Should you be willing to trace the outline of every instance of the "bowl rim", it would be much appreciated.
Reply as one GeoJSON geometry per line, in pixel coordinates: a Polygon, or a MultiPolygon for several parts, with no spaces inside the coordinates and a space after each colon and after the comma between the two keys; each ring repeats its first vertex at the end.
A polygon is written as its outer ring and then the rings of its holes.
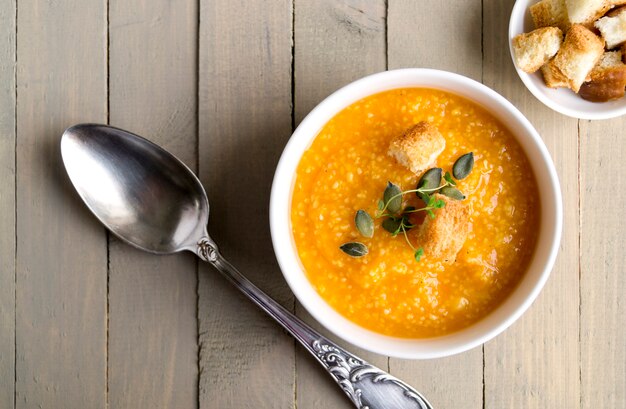
{"type": "MultiPolygon", "coordinates": [[[[530,78],[538,73],[529,74],[519,69],[515,61],[512,43],[513,38],[522,32],[517,32],[518,23],[521,21],[521,26],[524,27],[527,16],[529,6],[537,0],[516,0],[511,12],[509,21],[508,34],[509,51],[512,63],[518,76],[533,96],[545,105],[555,111],[567,116],[578,119],[589,120],[602,120],[615,118],[626,114],[626,96],[621,99],[615,101],[625,100],[624,104],[620,106],[608,107],[605,104],[603,110],[590,112],[590,111],[573,108],[564,105],[545,95],[543,90],[530,78]]],[[[586,106],[593,107],[600,107],[604,104],[611,103],[612,101],[601,103],[586,101],[577,95],[586,106]]],[[[541,83],[546,91],[557,92],[573,92],[568,89],[552,89],[541,83]]]]}
{"type": "MultiPolygon", "coordinates": [[[[270,205],[270,226],[272,242],[279,266],[290,288],[298,300],[314,319],[331,332],[346,341],[367,350],[389,356],[408,359],[428,359],[453,355],[473,348],[486,342],[502,332],[516,321],[530,306],[537,297],[547,280],[555,263],[561,239],[563,214],[561,191],[555,167],[545,145],[531,123],[506,99],[485,85],[464,76],[446,71],[423,68],[406,68],[373,74],[355,81],[339,89],[319,103],[300,123],[286,145],[278,163],[271,188],[270,205]],[[516,288],[496,309],[479,321],[459,331],[439,337],[418,339],[391,337],[361,327],[341,315],[322,299],[308,279],[299,259],[291,230],[290,209],[296,169],[304,152],[313,141],[323,126],[335,115],[350,104],[370,95],[403,87],[417,87],[438,89],[450,92],[482,105],[479,99],[489,101],[499,108],[499,114],[490,109],[490,113],[504,123],[503,116],[516,122],[523,130],[523,142],[518,134],[513,134],[528,155],[527,146],[531,147],[537,158],[530,163],[536,174],[536,166],[547,172],[545,179],[547,197],[542,203],[542,227],[535,250],[537,254],[540,242],[546,245],[536,280],[525,286],[526,294],[510,306],[510,312],[502,313],[503,306],[510,304],[514,294],[518,293],[524,277],[516,288]],[[555,222],[546,227],[544,214],[547,210],[555,222]],[[472,96],[453,88],[466,87],[472,96]],[[432,81],[447,84],[432,86],[432,81]],[[397,82],[404,85],[394,86],[397,82]],[[543,204],[548,201],[547,209],[543,204]]],[[[535,254],[528,268],[536,266],[535,254]]]]}

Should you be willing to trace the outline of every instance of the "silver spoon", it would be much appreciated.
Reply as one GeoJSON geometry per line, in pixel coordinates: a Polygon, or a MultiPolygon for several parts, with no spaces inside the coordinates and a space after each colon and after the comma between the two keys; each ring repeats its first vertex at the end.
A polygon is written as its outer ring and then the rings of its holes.
{"type": "Polygon", "coordinates": [[[357,408],[381,409],[386,408],[402,409],[407,408],[433,409],[420,393],[405,383],[344,350],[314,330],[251,283],[219,253],[216,245],[208,235],[206,228],[209,216],[209,202],[199,179],[179,160],[168,152],[142,137],[110,126],[93,124],[81,124],[66,129],[61,140],[61,152],[66,169],[73,184],[81,197],[92,212],[105,226],[121,239],[142,250],[158,254],[166,254],[189,250],[216,268],[226,278],[295,337],[325,368],[357,408]]]}

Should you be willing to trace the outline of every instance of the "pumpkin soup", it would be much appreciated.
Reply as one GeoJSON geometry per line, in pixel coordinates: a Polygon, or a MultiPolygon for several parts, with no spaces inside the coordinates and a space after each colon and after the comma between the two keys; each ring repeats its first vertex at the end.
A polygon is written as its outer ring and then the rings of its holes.
{"type": "Polygon", "coordinates": [[[480,106],[459,96],[433,89],[405,88],[372,95],[347,107],[328,122],[302,157],[298,167],[292,196],[291,213],[292,232],[300,259],[308,278],[322,297],[341,314],[361,326],[386,335],[414,338],[444,335],[471,325],[496,308],[511,292],[525,272],[534,251],[540,214],[537,185],[532,170],[522,149],[506,127],[480,106]],[[422,154],[421,164],[404,157],[403,147],[422,154]],[[434,153],[425,152],[420,141],[428,141],[434,153]],[[423,132],[407,142],[407,138],[417,131],[423,132]],[[430,179],[430,190],[424,179],[430,179]]]}

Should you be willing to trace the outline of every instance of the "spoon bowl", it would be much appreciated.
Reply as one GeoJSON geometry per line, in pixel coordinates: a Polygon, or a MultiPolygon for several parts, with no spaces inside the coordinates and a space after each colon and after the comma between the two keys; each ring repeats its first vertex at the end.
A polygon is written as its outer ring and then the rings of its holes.
{"type": "Polygon", "coordinates": [[[215,243],[209,237],[206,230],[209,214],[209,203],[201,183],[189,168],[168,152],[140,136],[107,125],[81,124],[67,129],[62,136],[61,145],[62,158],[70,178],[80,196],[98,219],[116,235],[133,246],[154,253],[163,254],[189,250],[214,267],[246,296],[279,323],[311,353],[324,367],[357,408],[381,409],[386,408],[406,409],[410,408],[425,409],[433,408],[421,394],[405,383],[344,350],[314,330],[250,282],[220,254],[215,243]]]}
{"type": "Polygon", "coordinates": [[[80,124],[67,129],[62,137],[61,152],[69,177],[83,200],[96,217],[116,235],[133,246],[152,253],[163,254],[195,249],[199,237],[206,234],[205,227],[208,223],[209,205],[204,189],[191,170],[179,160],[153,143],[139,136],[113,127],[94,124],[80,124]]]}

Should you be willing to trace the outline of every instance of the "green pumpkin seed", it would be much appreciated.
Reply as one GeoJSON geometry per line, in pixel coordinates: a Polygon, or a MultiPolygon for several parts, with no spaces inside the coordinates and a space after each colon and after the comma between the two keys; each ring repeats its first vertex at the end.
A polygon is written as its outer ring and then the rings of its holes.
{"type": "Polygon", "coordinates": [[[431,168],[424,173],[418,182],[417,189],[426,190],[430,190],[438,188],[440,186],[442,177],[442,168],[431,168]]]}
{"type": "Polygon", "coordinates": [[[440,190],[440,193],[446,196],[456,200],[464,200],[466,197],[463,193],[456,188],[451,186],[446,186],[440,190]]]}
{"type": "Polygon", "coordinates": [[[373,237],[374,231],[374,223],[372,218],[366,211],[362,210],[358,210],[355,217],[355,224],[359,232],[365,237],[369,238],[373,237]]]}
{"type": "Polygon", "coordinates": [[[360,257],[364,256],[368,254],[368,250],[366,246],[362,243],[356,242],[350,242],[343,244],[340,248],[343,252],[353,257],[360,257]]]}
{"type": "Polygon", "coordinates": [[[389,217],[382,222],[382,226],[385,230],[394,235],[396,235],[399,231],[401,223],[401,219],[396,218],[392,217],[389,217]]]}
{"type": "Polygon", "coordinates": [[[402,197],[400,188],[389,181],[388,184],[384,192],[383,199],[388,211],[391,213],[397,213],[401,210],[402,202],[402,197]]]}
{"type": "Polygon", "coordinates": [[[473,168],[474,163],[474,159],[473,152],[470,152],[459,157],[453,166],[453,175],[457,180],[461,180],[465,178],[469,175],[473,168]]]}

